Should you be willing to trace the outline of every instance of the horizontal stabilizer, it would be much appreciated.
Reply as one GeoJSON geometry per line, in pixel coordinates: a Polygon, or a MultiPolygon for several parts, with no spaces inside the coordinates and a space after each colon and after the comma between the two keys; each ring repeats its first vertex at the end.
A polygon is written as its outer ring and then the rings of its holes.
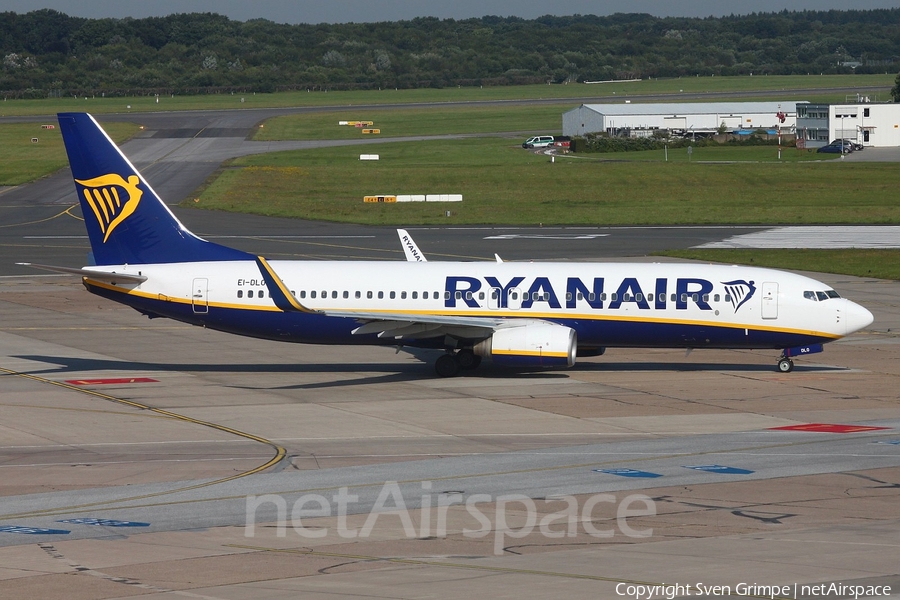
{"type": "Polygon", "coordinates": [[[147,276],[127,273],[120,273],[80,268],[75,268],[29,263],[15,263],[21,266],[27,266],[43,270],[61,273],[76,275],[89,278],[95,280],[113,283],[141,283],[148,280],[147,276]]]}

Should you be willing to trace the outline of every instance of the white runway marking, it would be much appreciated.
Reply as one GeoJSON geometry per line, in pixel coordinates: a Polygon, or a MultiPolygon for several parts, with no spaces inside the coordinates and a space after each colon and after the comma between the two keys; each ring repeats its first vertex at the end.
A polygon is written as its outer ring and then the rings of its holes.
{"type": "Polygon", "coordinates": [[[781,227],[759,232],[733,236],[723,241],[707,243],[694,248],[814,248],[819,249],[860,248],[875,249],[900,248],[900,226],[797,226],[795,227],[781,227]]]}
{"type": "Polygon", "coordinates": [[[600,237],[605,237],[609,235],[605,233],[601,234],[561,234],[504,234],[485,237],[484,240],[499,240],[522,239],[544,239],[567,240],[577,240],[594,239],[600,237]]]}

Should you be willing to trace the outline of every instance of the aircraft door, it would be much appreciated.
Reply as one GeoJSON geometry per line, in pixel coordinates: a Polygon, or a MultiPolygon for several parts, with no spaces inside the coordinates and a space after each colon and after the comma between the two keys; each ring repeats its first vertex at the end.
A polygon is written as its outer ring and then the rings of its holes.
{"type": "Polygon", "coordinates": [[[776,319],[778,315],[778,282],[764,282],[762,285],[762,304],[761,315],[763,319],[776,319]]]}
{"type": "Polygon", "coordinates": [[[208,313],[208,278],[196,278],[193,280],[192,295],[192,302],[193,312],[199,314],[204,314],[208,313]]]}
{"type": "Polygon", "coordinates": [[[513,310],[517,310],[521,308],[522,300],[522,296],[523,292],[518,288],[514,287],[507,290],[507,308],[513,310]]]}
{"type": "Polygon", "coordinates": [[[501,304],[500,300],[502,292],[501,288],[491,288],[489,291],[487,306],[489,309],[494,310],[499,309],[501,304]]]}

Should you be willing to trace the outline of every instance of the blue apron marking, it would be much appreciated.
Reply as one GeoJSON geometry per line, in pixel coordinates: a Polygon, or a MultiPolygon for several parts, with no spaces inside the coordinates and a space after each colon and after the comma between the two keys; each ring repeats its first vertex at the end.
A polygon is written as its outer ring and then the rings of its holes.
{"type": "Polygon", "coordinates": [[[59,535],[70,534],[69,530],[43,528],[16,526],[0,526],[0,533],[10,533],[34,535],[59,535]]]}
{"type": "Polygon", "coordinates": [[[617,469],[593,469],[594,472],[609,474],[626,477],[641,478],[654,478],[661,477],[661,474],[625,468],[621,468],[617,469]]]}
{"type": "Polygon", "coordinates": [[[72,519],[60,520],[56,522],[62,523],[86,525],[97,525],[111,527],[147,527],[151,525],[148,523],[113,520],[109,519],[85,518],[76,518],[72,519]]]}
{"type": "Polygon", "coordinates": [[[684,468],[714,473],[733,474],[740,474],[744,475],[753,473],[755,471],[740,468],[718,465],[697,465],[695,466],[684,466],[684,468]]]}

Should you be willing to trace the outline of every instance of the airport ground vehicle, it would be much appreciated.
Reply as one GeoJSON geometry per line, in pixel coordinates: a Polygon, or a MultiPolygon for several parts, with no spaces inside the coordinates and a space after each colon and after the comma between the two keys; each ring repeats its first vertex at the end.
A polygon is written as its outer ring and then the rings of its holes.
{"type": "Polygon", "coordinates": [[[554,136],[534,136],[529,138],[523,142],[522,147],[525,148],[531,148],[548,147],[553,145],[555,140],[554,136]]]}

